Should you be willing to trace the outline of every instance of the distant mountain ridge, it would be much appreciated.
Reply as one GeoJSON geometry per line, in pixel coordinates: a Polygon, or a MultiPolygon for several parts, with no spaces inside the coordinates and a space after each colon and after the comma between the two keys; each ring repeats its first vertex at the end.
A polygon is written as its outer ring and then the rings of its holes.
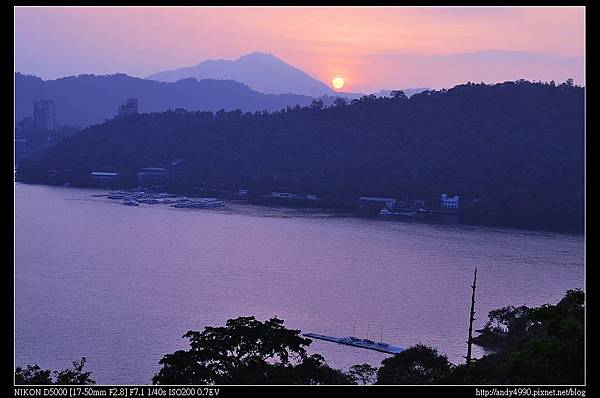
{"type": "Polygon", "coordinates": [[[145,79],[169,82],[175,82],[181,79],[193,77],[199,79],[231,79],[245,84],[255,91],[268,94],[282,94],[291,93],[316,97],[327,95],[336,95],[335,91],[324,83],[315,79],[305,72],[285,62],[271,54],[255,52],[243,56],[235,60],[207,60],[199,63],[199,65],[160,72],[150,75],[145,79]]]}
{"type": "Polygon", "coordinates": [[[35,76],[15,73],[15,117],[17,122],[32,115],[33,102],[42,99],[51,99],[55,100],[56,124],[78,125],[83,126],[100,123],[116,115],[119,104],[129,97],[138,97],[140,112],[162,112],[172,108],[183,108],[190,111],[201,110],[211,111],[240,109],[245,112],[252,112],[265,110],[272,111],[295,105],[305,106],[311,103],[314,98],[296,94],[267,95],[252,90],[247,86],[232,80],[186,79],[173,83],[161,82],[132,77],[125,74],[103,75],[88,74],[61,78],[54,80],[44,80],[35,76]]]}
{"type": "MultiPolygon", "coordinates": [[[[316,98],[311,96],[292,94],[266,94],[255,91],[243,83],[231,80],[223,80],[187,78],[172,82],[162,82],[133,77],[125,74],[102,75],[86,74],[65,77],[53,80],[44,80],[36,76],[15,73],[15,116],[17,122],[32,115],[33,103],[41,99],[51,99],[55,101],[56,121],[57,125],[85,126],[100,123],[115,116],[120,103],[130,96],[139,99],[139,112],[162,112],[169,109],[182,108],[191,111],[201,110],[205,111],[232,110],[239,109],[245,112],[266,111],[273,112],[291,106],[307,106],[316,98]]],[[[326,106],[331,105],[337,96],[342,96],[350,100],[362,97],[362,93],[335,93],[319,97],[326,106]]],[[[406,95],[410,96],[425,89],[405,89],[406,95]]],[[[389,90],[382,90],[376,95],[389,96],[389,90]]]]}

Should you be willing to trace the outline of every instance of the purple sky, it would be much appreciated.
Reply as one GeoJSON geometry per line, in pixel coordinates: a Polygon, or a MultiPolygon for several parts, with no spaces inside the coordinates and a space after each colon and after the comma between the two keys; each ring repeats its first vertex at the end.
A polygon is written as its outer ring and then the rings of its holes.
{"type": "Polygon", "coordinates": [[[344,91],[370,92],[385,88],[429,87],[434,88],[448,87],[468,81],[493,82],[518,79],[563,81],[572,76],[578,84],[584,84],[584,7],[251,7],[16,7],[15,12],[15,70],[48,78],[85,73],[102,74],[120,72],[142,77],[164,70],[194,65],[206,59],[233,59],[254,51],[268,51],[329,85],[335,76],[342,76],[346,82],[344,91]]]}

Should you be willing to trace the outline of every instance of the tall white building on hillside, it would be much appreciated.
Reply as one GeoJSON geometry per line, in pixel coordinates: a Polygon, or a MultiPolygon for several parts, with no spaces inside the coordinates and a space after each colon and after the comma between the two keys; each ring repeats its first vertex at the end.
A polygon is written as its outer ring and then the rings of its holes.
{"type": "Polygon", "coordinates": [[[48,130],[50,131],[55,129],[55,113],[54,100],[42,99],[33,103],[33,122],[35,127],[42,130],[48,130]]]}

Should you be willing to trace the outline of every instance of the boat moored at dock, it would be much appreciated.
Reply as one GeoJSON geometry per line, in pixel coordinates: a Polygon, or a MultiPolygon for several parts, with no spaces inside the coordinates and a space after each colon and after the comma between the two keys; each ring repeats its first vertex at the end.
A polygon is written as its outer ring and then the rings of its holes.
{"type": "Polygon", "coordinates": [[[141,204],[168,204],[176,208],[187,208],[200,209],[209,208],[213,209],[226,207],[226,203],[222,200],[212,197],[205,197],[193,199],[184,196],[178,197],[175,195],[164,192],[160,193],[149,192],[142,189],[135,189],[130,192],[120,191],[113,191],[106,194],[93,194],[92,197],[106,197],[113,200],[121,200],[123,205],[134,206],[141,204]]]}

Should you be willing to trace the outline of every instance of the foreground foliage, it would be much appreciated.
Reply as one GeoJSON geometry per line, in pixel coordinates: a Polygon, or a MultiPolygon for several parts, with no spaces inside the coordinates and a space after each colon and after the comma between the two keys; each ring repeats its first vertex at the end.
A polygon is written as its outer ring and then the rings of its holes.
{"type": "Polygon", "coordinates": [[[305,348],[311,343],[311,339],[301,338],[299,330],[290,330],[283,327],[283,321],[276,318],[263,322],[257,320],[253,317],[242,317],[228,320],[225,327],[206,327],[203,332],[189,331],[183,337],[190,339],[190,349],[177,351],[166,355],[159,362],[164,366],[153,378],[153,384],[350,384],[354,381],[341,371],[330,368],[319,354],[307,355],[305,348]]]}
{"type": "Polygon", "coordinates": [[[508,307],[491,311],[486,325],[474,339],[475,343],[495,352],[475,361],[469,370],[465,365],[451,364],[445,355],[440,355],[434,348],[419,344],[384,360],[378,369],[367,364],[355,365],[346,372],[330,368],[320,355],[307,356],[305,348],[311,341],[298,336],[300,332],[285,329],[281,320],[275,318],[263,323],[251,317],[229,320],[225,328],[206,328],[204,332],[189,332],[184,336],[190,339],[191,350],[165,355],[161,361],[163,367],[152,381],[159,384],[386,384],[582,384],[584,375],[584,292],[570,289],[557,305],[548,304],[538,307],[508,307]]]}
{"type": "Polygon", "coordinates": [[[579,290],[569,290],[561,301],[555,305],[548,304],[534,308],[524,307],[508,307],[490,312],[490,320],[481,331],[481,335],[474,339],[476,343],[498,352],[485,356],[476,362],[472,372],[474,380],[482,384],[584,384],[584,330],[585,294],[579,290]]]}
{"type": "Polygon", "coordinates": [[[86,358],[82,357],[81,359],[72,363],[73,368],[60,371],[54,371],[41,369],[38,365],[28,365],[26,369],[17,367],[15,371],[15,385],[48,385],[52,384],[61,385],[82,385],[95,384],[95,380],[91,379],[91,372],[84,372],[83,368],[86,362],[86,358]]]}
{"type": "MultiPolygon", "coordinates": [[[[507,307],[489,312],[489,320],[474,341],[488,349],[496,351],[475,361],[469,370],[464,364],[458,366],[450,363],[445,355],[440,355],[436,349],[420,344],[383,360],[379,369],[367,364],[354,365],[347,372],[329,367],[322,355],[316,354],[308,355],[306,351],[312,340],[300,336],[300,331],[287,329],[283,325],[284,321],[276,318],[261,322],[252,317],[243,317],[228,320],[224,327],[206,327],[203,332],[189,331],[183,336],[189,340],[191,348],[164,355],[160,362],[162,367],[152,379],[153,384],[393,384],[425,385],[430,384],[584,384],[584,328],[585,294],[579,290],[569,290],[557,305],[546,304],[539,307],[507,307]]],[[[58,372],[43,370],[38,365],[15,368],[16,384],[94,384],[89,372],[82,372],[86,358],[73,362],[73,368],[58,372]]]]}
{"type": "Polygon", "coordinates": [[[438,384],[449,376],[452,370],[452,365],[445,356],[438,354],[436,349],[419,344],[392,357],[384,359],[377,373],[377,384],[404,384],[415,385],[438,384]]]}

